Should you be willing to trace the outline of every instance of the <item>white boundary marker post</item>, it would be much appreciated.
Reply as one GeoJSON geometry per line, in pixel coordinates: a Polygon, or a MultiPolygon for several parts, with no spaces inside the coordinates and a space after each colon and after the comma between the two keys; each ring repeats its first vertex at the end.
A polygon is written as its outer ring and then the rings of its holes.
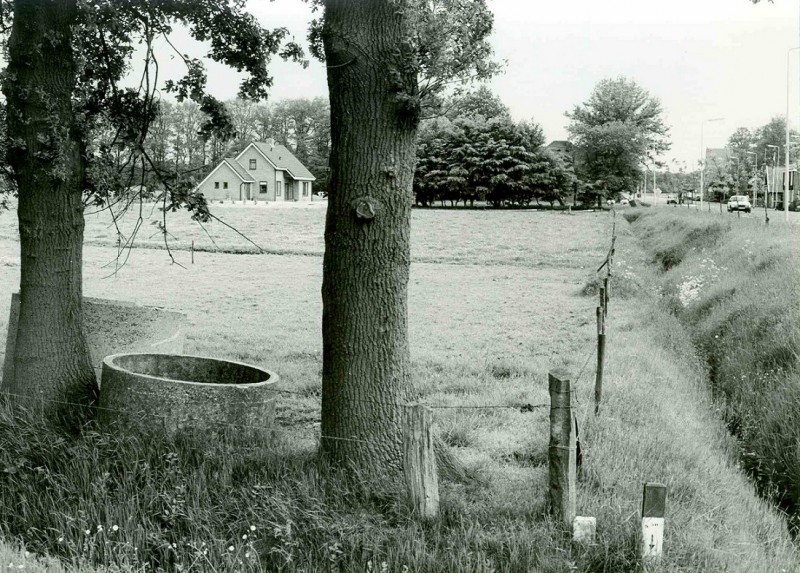
{"type": "Polygon", "coordinates": [[[644,483],[642,510],[642,556],[644,560],[656,561],[661,558],[663,550],[663,539],[665,522],[666,486],[659,483],[644,483]]]}

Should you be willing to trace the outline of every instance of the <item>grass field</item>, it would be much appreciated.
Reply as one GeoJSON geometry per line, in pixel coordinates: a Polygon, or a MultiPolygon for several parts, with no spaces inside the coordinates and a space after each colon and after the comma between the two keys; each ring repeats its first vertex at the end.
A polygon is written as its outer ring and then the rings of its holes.
{"type": "MultiPolygon", "coordinates": [[[[188,352],[233,358],[276,370],[283,388],[296,392],[279,400],[277,443],[252,451],[219,444],[189,445],[169,442],[145,444],[95,433],[73,443],[63,443],[35,424],[2,415],[0,447],[30,460],[42,458],[62,488],[57,511],[27,475],[27,465],[0,478],[0,518],[5,538],[22,540],[31,552],[57,556],[82,566],[110,564],[130,572],[160,565],[167,570],[251,571],[637,571],[636,534],[642,482],[658,480],[669,485],[668,526],[663,571],[787,571],[795,568],[785,523],[756,496],[735,465],[735,448],[715,414],[703,382],[704,369],[678,322],[654,303],[656,279],[621,218],[614,291],[627,297],[612,299],[604,407],[598,419],[590,414],[596,300],[582,293],[608,248],[612,220],[608,213],[557,214],[533,212],[413,211],[412,268],[409,289],[409,324],[415,389],[423,401],[433,406],[506,406],[510,408],[435,409],[437,428],[459,459],[480,479],[466,484],[442,481],[443,516],[424,528],[412,519],[395,493],[363,500],[317,461],[321,355],[320,303],[323,208],[276,210],[223,205],[220,215],[274,254],[196,253],[194,266],[184,250],[175,256],[186,268],[171,264],[164,251],[135,248],[125,266],[114,276],[115,236],[100,220],[89,220],[85,253],[85,295],[165,306],[188,314],[188,352]],[[561,365],[579,374],[580,425],[585,457],[579,484],[578,513],[598,517],[598,542],[591,547],[577,546],[546,516],[548,409],[522,412],[512,406],[547,403],[546,373],[561,365]],[[181,519],[165,526],[155,518],[179,488],[181,519]],[[258,543],[240,541],[252,525],[259,532],[258,543]],[[15,504],[21,497],[30,500],[20,512],[15,504]],[[120,528],[113,540],[106,534],[114,524],[120,528]],[[116,474],[137,476],[133,484],[116,474]]],[[[0,219],[0,308],[6,308],[18,282],[19,262],[13,217],[0,219]]],[[[178,248],[195,241],[210,250],[246,250],[240,238],[220,232],[215,245],[200,243],[204,232],[177,218],[168,227],[178,248]]]]}

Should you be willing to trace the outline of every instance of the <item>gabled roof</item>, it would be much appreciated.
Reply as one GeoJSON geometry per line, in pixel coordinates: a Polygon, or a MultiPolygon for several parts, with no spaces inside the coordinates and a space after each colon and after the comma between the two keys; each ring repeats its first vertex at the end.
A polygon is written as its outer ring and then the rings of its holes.
{"type": "Polygon", "coordinates": [[[554,140],[547,145],[546,148],[554,151],[567,152],[571,152],[575,146],[572,143],[566,140],[554,140]]]}
{"type": "Polygon", "coordinates": [[[226,163],[239,177],[244,182],[254,182],[255,180],[250,176],[248,172],[236,159],[232,158],[224,158],[222,163],[226,163]]]}
{"type": "MultiPolygon", "coordinates": [[[[258,151],[274,165],[276,169],[286,170],[293,179],[312,180],[316,179],[310,171],[284,146],[277,143],[273,144],[262,142],[254,142],[250,144],[255,147],[258,151]]],[[[236,157],[240,157],[249,146],[236,157]]]]}
{"type": "Polygon", "coordinates": [[[227,165],[243,182],[248,182],[253,183],[254,181],[243,167],[234,158],[224,158],[205,178],[204,177],[196,187],[199,188],[217,172],[223,165],[227,165]]]}

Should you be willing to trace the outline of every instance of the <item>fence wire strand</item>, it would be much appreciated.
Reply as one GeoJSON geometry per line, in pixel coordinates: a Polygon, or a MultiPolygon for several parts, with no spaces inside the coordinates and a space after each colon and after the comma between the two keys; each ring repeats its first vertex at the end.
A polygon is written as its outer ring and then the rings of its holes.
{"type": "MultiPolygon", "coordinates": [[[[75,402],[8,392],[0,392],[0,405],[4,405],[2,398],[18,398],[34,402],[39,401],[44,411],[44,402],[79,408],[90,408],[97,411],[105,411],[128,415],[146,415],[156,419],[160,419],[166,428],[169,416],[152,412],[124,410],[100,405],[75,402]]],[[[523,412],[532,412],[537,409],[547,407],[549,403],[529,404],[443,405],[421,404],[432,409],[514,409],[523,412]]],[[[611,246],[603,262],[597,270],[598,274],[605,266],[610,277],[611,263],[615,251],[616,231],[616,213],[614,212],[611,246]]],[[[225,427],[265,431],[273,426],[260,426],[227,422],[220,422],[204,419],[201,423],[225,427]]],[[[376,404],[396,408],[416,406],[420,404],[391,402],[351,397],[351,401],[376,404]]],[[[331,440],[361,443],[379,446],[380,444],[368,440],[319,434],[319,440],[331,440]]],[[[586,359],[574,380],[576,389],[596,349],[590,348],[586,355],[586,359]]],[[[270,389],[277,394],[294,395],[309,398],[308,393],[284,389],[270,389]]],[[[579,427],[585,427],[591,400],[587,400],[583,407],[584,413],[579,427]]],[[[519,476],[512,479],[505,476],[499,478],[504,481],[522,481],[530,478],[519,476]]],[[[276,401],[272,398],[258,402],[250,402],[251,405],[264,405],[276,401]]],[[[579,409],[581,404],[576,390],[574,396],[579,409]]],[[[128,390],[133,393],[144,396],[150,396],[146,393],[128,390]]],[[[178,422],[173,420],[177,428],[178,422]]],[[[315,421],[313,425],[320,423],[315,421]]]]}

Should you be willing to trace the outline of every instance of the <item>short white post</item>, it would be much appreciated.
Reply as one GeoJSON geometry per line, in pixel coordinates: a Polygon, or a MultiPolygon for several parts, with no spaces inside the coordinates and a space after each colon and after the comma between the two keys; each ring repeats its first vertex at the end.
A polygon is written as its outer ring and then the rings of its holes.
{"type": "Polygon", "coordinates": [[[644,483],[642,510],[642,558],[647,561],[656,561],[660,559],[663,551],[663,539],[665,522],[666,486],[659,483],[644,483]]]}

